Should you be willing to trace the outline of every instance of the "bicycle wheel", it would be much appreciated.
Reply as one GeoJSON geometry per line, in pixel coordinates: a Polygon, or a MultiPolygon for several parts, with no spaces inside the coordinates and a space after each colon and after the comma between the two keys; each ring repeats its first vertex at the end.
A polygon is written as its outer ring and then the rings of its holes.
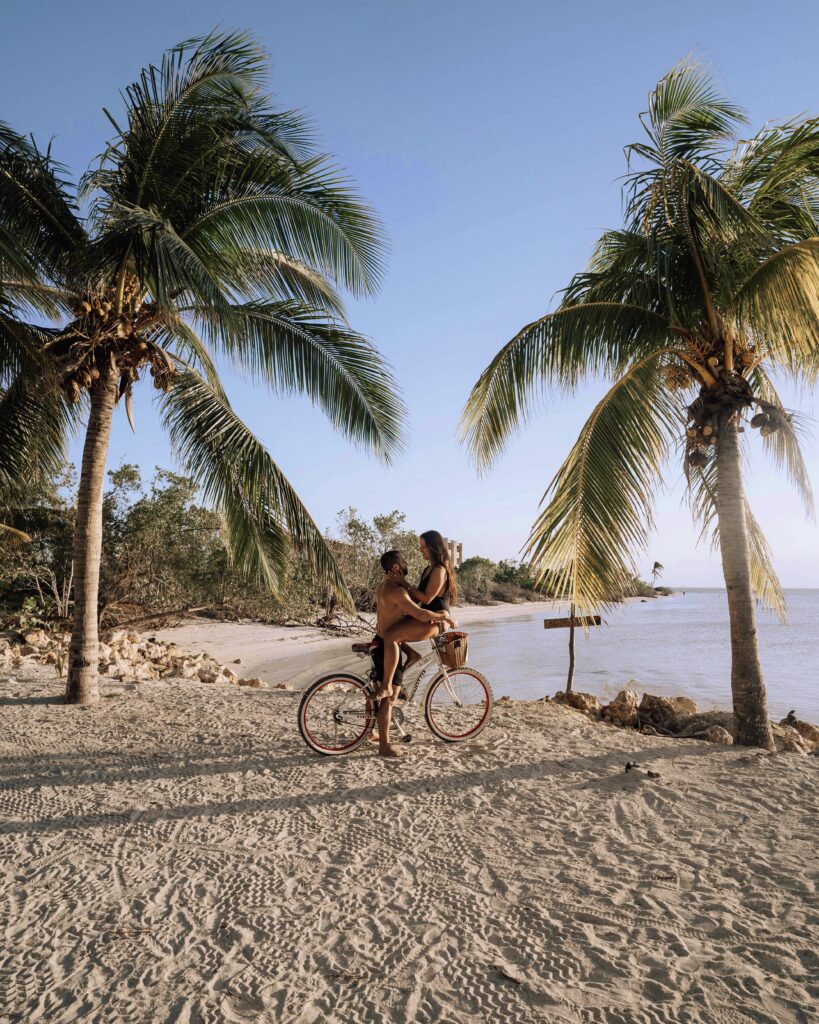
{"type": "Polygon", "coordinates": [[[346,673],[334,673],[317,679],[305,692],[298,708],[298,725],[300,733],[306,744],[317,753],[328,756],[346,754],[357,748],[366,738],[374,726],[375,713],[366,683],[360,677],[346,673]]]}
{"type": "Polygon", "coordinates": [[[493,703],[493,694],[489,683],[482,674],[473,669],[464,666],[439,673],[432,681],[425,696],[424,711],[427,724],[432,733],[444,742],[457,742],[476,737],[487,723],[493,703]]]}

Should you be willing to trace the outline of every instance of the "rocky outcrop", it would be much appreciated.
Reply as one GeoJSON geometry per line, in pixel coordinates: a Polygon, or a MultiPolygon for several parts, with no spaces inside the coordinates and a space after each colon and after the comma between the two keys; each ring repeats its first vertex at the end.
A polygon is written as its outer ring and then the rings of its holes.
{"type": "Polygon", "coordinates": [[[793,729],[800,735],[806,746],[809,752],[814,752],[819,751],[819,727],[797,718],[794,711],[790,711],[788,715],[778,724],[782,727],[788,727],[793,729]]]}
{"type": "MultiPolygon", "coordinates": [[[[260,679],[240,680],[232,667],[224,665],[205,653],[194,654],[173,643],[167,643],[124,631],[116,631],[99,645],[99,671],[101,676],[124,682],[140,682],[174,677],[210,684],[233,685],[239,684],[253,688],[263,688],[267,685],[260,679]]],[[[53,632],[38,628],[0,638],[0,668],[16,668],[28,661],[40,664],[52,664],[61,676],[67,667],[69,633],[53,632]]]]}
{"type": "Polygon", "coordinates": [[[619,692],[613,701],[604,707],[602,711],[602,719],[616,725],[622,727],[636,727],[639,697],[636,691],[631,689],[624,689],[619,692]]]}
{"type": "Polygon", "coordinates": [[[561,691],[556,693],[553,699],[555,703],[562,703],[576,710],[598,717],[602,709],[602,705],[596,696],[592,694],[574,691],[567,693],[561,691]]]}

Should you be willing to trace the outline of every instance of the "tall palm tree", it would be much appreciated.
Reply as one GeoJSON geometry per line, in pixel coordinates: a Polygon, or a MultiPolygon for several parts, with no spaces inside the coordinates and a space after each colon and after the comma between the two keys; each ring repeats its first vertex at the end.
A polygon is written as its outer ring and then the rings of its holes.
{"type": "Polygon", "coordinates": [[[464,415],[464,436],[479,467],[489,466],[542,393],[572,391],[589,378],[607,378],[611,383],[549,487],[527,549],[538,571],[556,574],[560,591],[582,611],[596,610],[635,573],[634,555],[645,546],[652,524],[653,497],[666,460],[682,455],[694,514],[720,548],[728,599],[732,661],[731,678],[737,742],[773,747],[755,628],[754,594],[783,613],[783,598],[766,543],[749,508],[743,488],[741,433],[749,416],[764,445],[799,488],[809,513],[814,504],[791,418],[776,395],[773,374],[816,380],[819,357],[819,121],[810,119],[766,127],[745,143],[734,142],[744,114],[718,91],[708,73],[690,61],[676,66],[653,90],[642,122],[646,138],[628,148],[624,227],[601,236],[588,268],[572,278],[556,310],[522,329],[494,358],[472,390],[464,415]]]}
{"type": "Polygon", "coordinates": [[[109,115],[115,134],[74,195],[49,153],[0,125],[0,484],[53,468],[63,456],[66,434],[85,425],[74,549],[74,616],[66,699],[83,703],[97,699],[97,616],[103,479],[114,407],[122,400],[131,421],[131,391],[148,373],[158,391],[159,413],[182,463],[222,514],[233,561],[275,590],[291,549],[306,553],[319,577],[346,601],[347,587],[318,529],[270,455],[232,409],[215,369],[219,357],[276,391],[307,394],[345,435],[388,461],[399,449],[402,408],[391,373],[372,345],[346,325],[337,286],[363,296],[376,290],[383,258],[380,223],[326,156],[316,153],[309,128],[298,113],[274,111],[265,93],[267,58],[258,45],[244,34],[215,34],[179,45],[127,87],[122,123],[109,115]]]}

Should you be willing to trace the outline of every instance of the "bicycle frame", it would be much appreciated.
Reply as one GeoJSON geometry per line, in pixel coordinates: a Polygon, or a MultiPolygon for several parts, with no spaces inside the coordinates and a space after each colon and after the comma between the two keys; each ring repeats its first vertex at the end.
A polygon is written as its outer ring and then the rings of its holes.
{"type": "MultiPolygon", "coordinates": [[[[422,657],[412,668],[418,671],[415,681],[407,693],[406,702],[407,706],[412,704],[419,689],[422,680],[427,674],[430,668],[438,667],[445,678],[447,690],[455,703],[460,703],[451,688],[446,666],[441,659],[437,636],[429,640],[431,648],[430,652],[422,657]]],[[[399,723],[395,723],[399,732],[403,732],[399,723]]],[[[362,653],[360,657],[370,657],[370,654],[362,653]]]]}

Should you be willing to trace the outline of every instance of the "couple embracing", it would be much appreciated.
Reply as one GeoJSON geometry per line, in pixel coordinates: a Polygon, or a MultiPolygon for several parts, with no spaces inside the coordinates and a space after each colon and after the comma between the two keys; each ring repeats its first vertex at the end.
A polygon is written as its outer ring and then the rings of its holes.
{"type": "Polygon", "coordinates": [[[375,697],[379,700],[377,719],[379,754],[386,757],[400,757],[399,753],[390,743],[390,729],[393,706],[400,690],[402,677],[422,656],[408,644],[433,637],[446,627],[456,625],[450,614],[450,604],[455,602],[457,595],[457,580],[443,536],[436,531],[427,531],[419,537],[420,552],[428,564],[416,588],[406,582],[408,567],[404,555],[398,550],[386,551],[380,560],[385,576],[377,590],[376,647],[372,654],[379,684],[375,697]]]}

